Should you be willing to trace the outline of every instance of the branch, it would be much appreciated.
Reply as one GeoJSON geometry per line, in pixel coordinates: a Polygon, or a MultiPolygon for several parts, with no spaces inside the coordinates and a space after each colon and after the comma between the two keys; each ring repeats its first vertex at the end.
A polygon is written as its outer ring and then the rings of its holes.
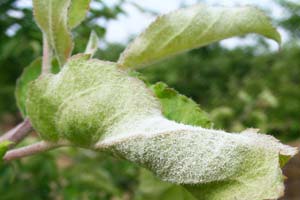
{"type": "Polygon", "coordinates": [[[25,119],[25,120],[14,128],[9,131],[0,137],[0,143],[7,140],[13,142],[12,146],[13,146],[17,144],[29,134],[33,129],[31,124],[28,118],[25,119]]]}
{"type": "Polygon", "coordinates": [[[43,152],[53,149],[63,146],[67,145],[66,144],[65,142],[56,143],[52,143],[44,141],[43,141],[23,147],[16,149],[11,150],[7,152],[3,158],[3,160],[8,161],[9,161],[24,157],[37,154],[43,152]]]}
{"type": "Polygon", "coordinates": [[[47,40],[47,38],[45,34],[43,34],[43,50],[42,67],[42,74],[46,74],[50,72],[51,66],[51,62],[52,54],[49,44],[47,40]]]}

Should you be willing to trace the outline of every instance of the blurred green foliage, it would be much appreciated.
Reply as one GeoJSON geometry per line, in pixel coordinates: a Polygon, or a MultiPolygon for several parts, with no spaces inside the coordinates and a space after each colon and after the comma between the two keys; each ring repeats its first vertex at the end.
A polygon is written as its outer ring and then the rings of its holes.
{"type": "Polygon", "coordinates": [[[225,49],[218,44],[215,45],[199,49],[176,57],[142,70],[143,74],[149,78],[151,82],[164,81],[179,91],[197,101],[211,116],[216,128],[234,131],[241,131],[247,127],[253,127],[260,128],[262,132],[272,134],[283,140],[292,140],[300,137],[300,126],[299,122],[300,116],[300,48],[291,44],[287,44],[280,52],[269,53],[266,49],[266,53],[256,55],[255,46],[246,48],[244,47],[231,50],[225,49]]]}
{"type": "MultiPolygon", "coordinates": [[[[286,1],[275,1],[287,11],[287,16],[277,23],[288,32],[290,37],[288,42],[279,51],[271,52],[266,42],[259,37],[254,45],[235,48],[231,50],[216,44],[179,55],[144,69],[140,70],[150,83],[162,81],[199,103],[203,109],[208,112],[216,128],[234,131],[240,131],[247,127],[259,128],[264,132],[274,135],[281,140],[288,141],[299,139],[300,135],[300,67],[299,22],[300,5],[286,1]]],[[[115,159],[107,155],[79,149],[61,149],[24,159],[0,166],[0,187],[1,199],[8,200],[29,198],[34,200],[47,199],[138,199],[155,199],[159,200],[176,199],[193,199],[180,187],[172,187],[167,183],[160,182],[148,172],[123,160],[115,159]]],[[[24,67],[41,55],[41,33],[33,21],[31,9],[17,6],[18,0],[2,0],[0,5],[0,131],[16,121],[10,122],[4,119],[7,114],[16,117],[19,121],[14,95],[15,84],[24,67]],[[21,13],[21,17],[17,17],[11,13],[21,13]]],[[[123,8],[125,1],[120,1],[111,7],[102,2],[94,0],[94,5],[86,20],[74,32],[76,45],[74,52],[82,52],[85,48],[91,29],[95,30],[102,39],[105,34],[105,27],[97,24],[101,20],[107,21],[112,20],[124,12],[123,8]]],[[[105,49],[98,51],[94,57],[116,61],[125,46],[118,44],[108,44],[105,49]]]]}
{"type": "Polygon", "coordinates": [[[0,166],[0,185],[1,199],[8,200],[12,200],[27,199],[28,195],[33,200],[60,199],[99,199],[103,200],[115,198],[116,199],[123,199],[127,197],[131,199],[137,184],[136,177],[138,173],[138,168],[127,161],[118,160],[106,155],[85,150],[67,149],[55,150],[55,151],[16,161],[8,165],[0,166]]]}

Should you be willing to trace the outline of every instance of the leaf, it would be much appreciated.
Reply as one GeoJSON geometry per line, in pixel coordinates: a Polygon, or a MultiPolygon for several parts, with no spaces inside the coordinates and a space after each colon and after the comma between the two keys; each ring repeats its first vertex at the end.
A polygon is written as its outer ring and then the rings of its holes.
{"type": "Polygon", "coordinates": [[[292,157],[293,156],[285,155],[280,155],[279,159],[280,167],[284,167],[292,157]]]}
{"type": "Polygon", "coordinates": [[[34,17],[38,25],[41,29],[47,40],[49,44],[54,51],[60,64],[63,65],[70,56],[72,51],[73,45],[72,36],[69,29],[68,24],[68,9],[72,0],[33,0],[33,7],[34,17]]]}
{"type": "Polygon", "coordinates": [[[212,127],[212,123],[209,119],[207,114],[191,99],[190,99],[185,96],[180,94],[176,91],[174,89],[170,88],[165,84],[161,82],[151,86],[151,88],[162,105],[162,111],[165,117],[169,119],[180,123],[203,127],[210,128],[212,127]]]}
{"type": "Polygon", "coordinates": [[[0,142],[0,159],[1,157],[0,164],[1,164],[3,160],[3,157],[8,149],[9,149],[9,146],[13,143],[9,141],[2,141],[4,142],[0,142]]]}
{"type": "Polygon", "coordinates": [[[90,35],[89,39],[85,52],[85,54],[90,54],[91,56],[92,58],[93,56],[96,52],[98,48],[99,39],[95,31],[92,31],[90,35]]]}
{"type": "Polygon", "coordinates": [[[86,15],[88,10],[89,10],[89,5],[91,0],[70,0],[72,1],[70,7],[69,6],[68,17],[68,24],[71,29],[72,29],[79,25],[84,19],[86,15]]]}
{"type": "Polygon", "coordinates": [[[67,140],[74,145],[101,151],[105,151],[126,159],[150,170],[162,180],[177,184],[181,184],[190,190],[193,195],[200,199],[222,199],[229,200],[241,198],[246,199],[275,199],[281,196],[284,188],[279,161],[279,155],[294,156],[296,149],[282,144],[271,136],[255,133],[253,129],[237,134],[178,123],[165,118],[162,113],[160,103],[142,81],[129,76],[126,72],[119,69],[116,63],[105,62],[94,59],[90,60],[88,55],[77,55],[69,60],[60,73],[45,75],[31,83],[27,103],[27,112],[33,126],[44,140],[56,141],[61,140],[67,140]]]}
{"type": "MultiPolygon", "coordinates": [[[[15,95],[17,104],[19,109],[20,109],[21,113],[24,118],[27,115],[26,110],[26,105],[25,107],[27,97],[28,87],[29,83],[34,80],[35,80],[40,76],[41,72],[42,60],[41,58],[36,58],[30,65],[26,67],[21,75],[17,81],[16,86],[15,95]]],[[[52,67],[51,69],[52,73],[56,73],[60,70],[57,62],[53,61],[52,63],[52,67]]]]}
{"type": "Polygon", "coordinates": [[[213,7],[201,4],[195,6],[183,9],[181,9],[159,17],[141,34],[127,47],[120,57],[118,63],[122,68],[135,68],[153,63],[166,57],[192,49],[207,45],[217,41],[235,36],[241,36],[250,33],[257,33],[280,43],[281,39],[279,34],[265,14],[258,9],[250,6],[240,7],[213,7]]]}

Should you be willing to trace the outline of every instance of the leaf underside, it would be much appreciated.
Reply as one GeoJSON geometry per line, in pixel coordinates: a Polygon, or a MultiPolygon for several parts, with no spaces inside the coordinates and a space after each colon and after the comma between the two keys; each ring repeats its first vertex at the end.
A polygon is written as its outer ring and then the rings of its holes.
{"type": "Polygon", "coordinates": [[[127,47],[120,57],[118,63],[122,68],[135,68],[148,65],[152,63],[175,54],[195,48],[207,45],[220,40],[235,36],[241,36],[250,33],[256,33],[276,41],[280,44],[281,40],[280,36],[276,29],[274,28],[266,15],[258,9],[250,6],[238,7],[213,7],[201,4],[195,6],[175,11],[159,17],[139,36],[127,47]]]}
{"type": "Polygon", "coordinates": [[[161,110],[161,104],[143,82],[130,76],[126,72],[119,69],[115,63],[105,62],[93,59],[88,61],[89,56],[78,55],[69,60],[61,72],[55,75],[51,74],[43,76],[31,83],[27,103],[27,109],[28,115],[34,127],[41,135],[42,139],[52,141],[67,140],[76,145],[101,151],[107,151],[140,165],[152,171],[156,176],[165,181],[182,185],[188,189],[193,195],[199,199],[275,199],[283,194],[283,183],[281,170],[279,164],[279,154],[291,156],[297,151],[290,147],[281,144],[273,137],[256,133],[252,130],[248,130],[239,134],[231,133],[178,123],[165,118],[161,110]]]}

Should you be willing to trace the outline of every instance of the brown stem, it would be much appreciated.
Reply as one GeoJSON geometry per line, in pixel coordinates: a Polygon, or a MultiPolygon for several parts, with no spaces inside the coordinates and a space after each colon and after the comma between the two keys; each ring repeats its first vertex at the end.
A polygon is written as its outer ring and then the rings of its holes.
{"type": "Polygon", "coordinates": [[[14,128],[9,131],[0,137],[0,143],[7,140],[13,142],[12,146],[13,146],[17,144],[25,138],[33,129],[29,120],[29,119],[26,118],[25,120],[14,128]]]}
{"type": "Polygon", "coordinates": [[[23,147],[16,149],[11,150],[6,153],[3,159],[3,160],[8,161],[9,161],[24,157],[37,154],[43,152],[56,148],[66,145],[65,143],[53,143],[43,141],[23,147]]]}

